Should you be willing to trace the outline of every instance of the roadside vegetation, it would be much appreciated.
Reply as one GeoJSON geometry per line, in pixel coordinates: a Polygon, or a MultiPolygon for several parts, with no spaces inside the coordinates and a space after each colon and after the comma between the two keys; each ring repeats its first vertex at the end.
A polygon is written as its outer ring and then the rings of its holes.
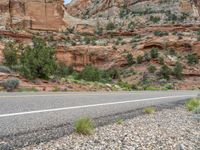
{"type": "Polygon", "coordinates": [[[200,107],[200,99],[198,98],[193,98],[189,100],[188,100],[185,105],[186,105],[186,107],[189,111],[193,111],[199,107],[200,107]]]}
{"type": "Polygon", "coordinates": [[[85,135],[89,135],[93,133],[94,128],[94,124],[93,122],[90,118],[86,117],[83,117],[85,118],[81,118],[75,122],[75,129],[77,133],[85,135]]]}
{"type": "Polygon", "coordinates": [[[156,109],[153,107],[146,107],[145,109],[144,107],[144,111],[143,109],[144,113],[148,114],[152,114],[156,112],[156,109]]]}

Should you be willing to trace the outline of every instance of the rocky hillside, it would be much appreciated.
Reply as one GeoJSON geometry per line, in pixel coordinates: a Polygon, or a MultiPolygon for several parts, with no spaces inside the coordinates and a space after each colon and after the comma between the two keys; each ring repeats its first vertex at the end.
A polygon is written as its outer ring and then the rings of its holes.
{"type": "MultiPolygon", "coordinates": [[[[200,3],[196,0],[74,0],[65,7],[62,0],[0,0],[0,62],[4,65],[4,56],[3,51],[7,42],[15,42],[15,44],[31,45],[33,36],[39,37],[45,40],[49,45],[53,45],[56,50],[56,58],[58,62],[61,62],[79,72],[83,70],[86,65],[90,64],[101,70],[110,70],[114,69],[118,75],[113,77],[112,83],[124,85],[128,86],[128,89],[145,89],[158,88],[167,86],[168,89],[200,89],[200,68],[199,63],[200,53],[199,49],[200,45],[200,20],[199,13],[200,3]]],[[[40,86],[56,85],[42,81],[46,84],[39,84],[40,86]]],[[[83,88],[86,89],[93,90],[89,84],[89,88],[83,88]]],[[[66,85],[62,81],[62,87],[66,85]]],[[[75,91],[77,88],[77,82],[75,87],[75,91]]],[[[8,76],[1,78],[6,79],[8,76]]]]}
{"type": "Polygon", "coordinates": [[[182,13],[180,12],[190,13],[191,15],[196,17],[199,16],[200,10],[199,1],[197,0],[74,0],[69,4],[67,6],[67,10],[71,15],[79,17],[99,17],[104,16],[108,17],[108,16],[112,17],[114,15],[118,15],[122,8],[127,8],[133,14],[139,12],[147,11],[150,12],[154,11],[154,13],[162,13],[170,10],[174,13],[182,13]]]}

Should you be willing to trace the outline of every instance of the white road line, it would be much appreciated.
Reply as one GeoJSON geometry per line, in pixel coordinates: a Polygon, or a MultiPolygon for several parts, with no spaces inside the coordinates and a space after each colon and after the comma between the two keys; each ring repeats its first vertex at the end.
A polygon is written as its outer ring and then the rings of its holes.
{"type": "Polygon", "coordinates": [[[0,115],[0,118],[6,117],[17,116],[32,114],[42,113],[49,112],[53,112],[65,110],[70,110],[75,109],[86,108],[93,107],[104,106],[113,105],[129,103],[141,102],[145,101],[156,100],[166,99],[173,98],[186,98],[195,97],[198,95],[183,95],[179,96],[170,96],[164,97],[150,98],[144,99],[132,100],[117,102],[106,103],[96,104],[87,105],[77,106],[68,107],[60,108],[51,109],[41,110],[31,111],[15,113],[5,114],[0,115]]]}

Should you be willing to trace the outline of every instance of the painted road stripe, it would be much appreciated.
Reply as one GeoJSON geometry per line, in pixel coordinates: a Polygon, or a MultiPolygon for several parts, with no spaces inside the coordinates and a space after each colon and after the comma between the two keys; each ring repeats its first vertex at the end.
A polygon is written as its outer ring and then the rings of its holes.
{"type": "Polygon", "coordinates": [[[182,95],[180,96],[169,96],[165,97],[149,98],[145,99],[131,100],[118,102],[104,103],[98,104],[94,104],[78,106],[66,107],[62,108],[58,108],[42,110],[30,111],[24,112],[12,113],[8,114],[4,114],[0,115],[0,118],[7,117],[18,116],[32,114],[42,113],[49,112],[54,112],[58,111],[69,110],[85,108],[96,107],[101,106],[105,106],[121,104],[130,103],[141,102],[146,101],[157,100],[173,98],[186,98],[195,97],[198,95],[182,95]]]}

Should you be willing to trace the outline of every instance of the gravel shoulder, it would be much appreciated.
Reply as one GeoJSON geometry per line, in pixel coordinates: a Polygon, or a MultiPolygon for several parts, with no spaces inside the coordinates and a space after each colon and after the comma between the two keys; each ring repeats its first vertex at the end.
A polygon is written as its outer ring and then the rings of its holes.
{"type": "Polygon", "coordinates": [[[183,106],[179,106],[172,109],[164,109],[153,114],[147,115],[142,115],[134,117],[135,118],[125,120],[122,124],[115,123],[96,128],[93,135],[89,136],[78,135],[77,133],[73,133],[67,136],[54,140],[47,142],[40,143],[39,145],[31,145],[18,150],[75,150],[135,150],[133,149],[142,150],[173,150],[182,148],[186,150],[200,150],[200,122],[192,118],[192,113],[187,111],[183,106]]]}

